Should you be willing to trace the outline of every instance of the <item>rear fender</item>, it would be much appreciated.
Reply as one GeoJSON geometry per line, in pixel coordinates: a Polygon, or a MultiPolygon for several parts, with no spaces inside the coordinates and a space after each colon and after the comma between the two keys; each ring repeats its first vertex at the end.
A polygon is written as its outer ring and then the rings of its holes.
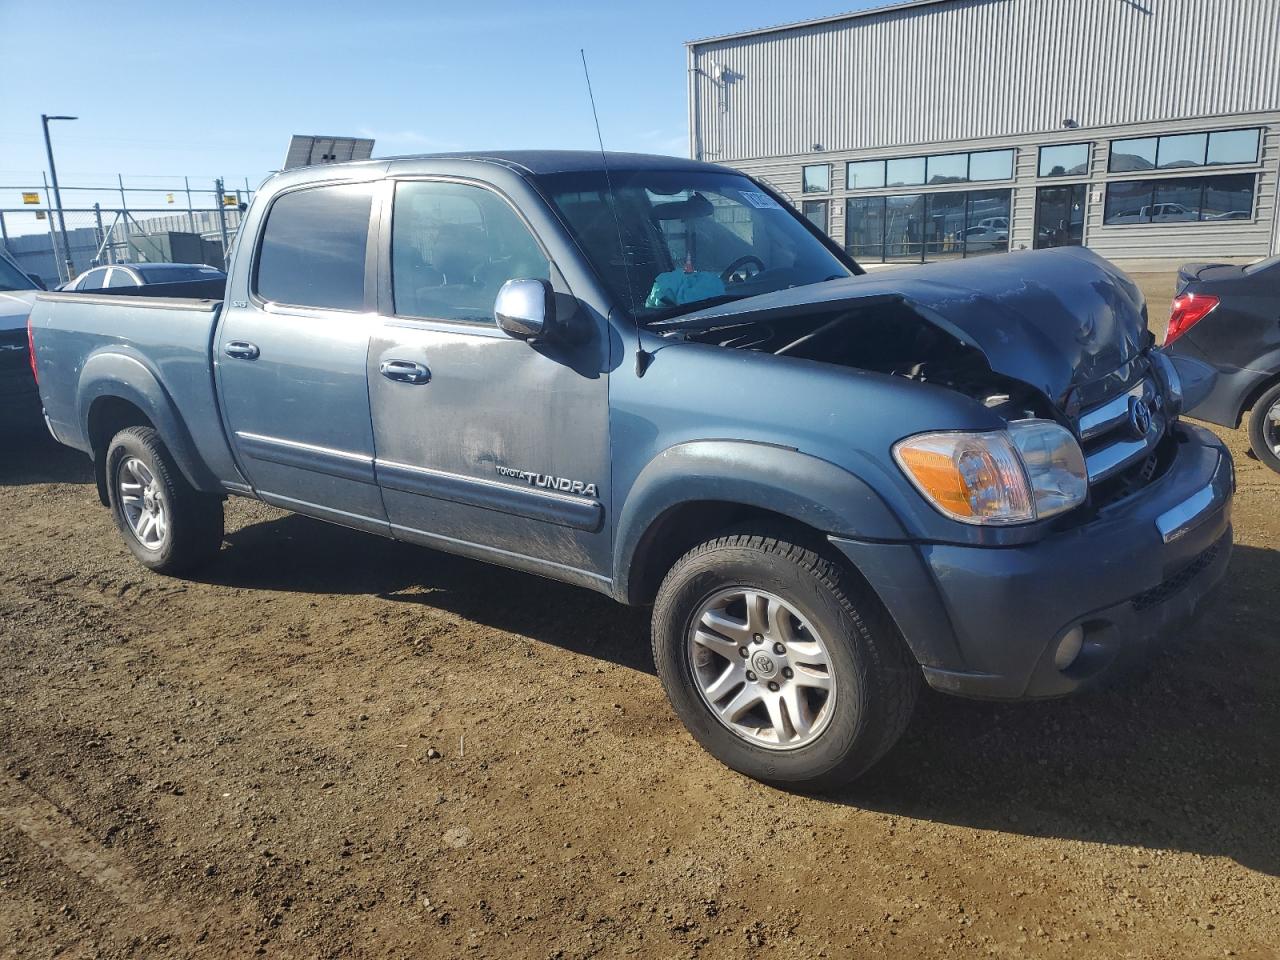
{"type": "Polygon", "coordinates": [[[138,408],[156,429],[186,479],[198,490],[222,493],[220,484],[199,455],[172,398],[164,388],[154,370],[139,356],[130,353],[118,352],[118,348],[89,356],[82,370],[77,391],[77,420],[87,448],[90,442],[90,416],[95,404],[106,397],[125,401],[138,408]]]}

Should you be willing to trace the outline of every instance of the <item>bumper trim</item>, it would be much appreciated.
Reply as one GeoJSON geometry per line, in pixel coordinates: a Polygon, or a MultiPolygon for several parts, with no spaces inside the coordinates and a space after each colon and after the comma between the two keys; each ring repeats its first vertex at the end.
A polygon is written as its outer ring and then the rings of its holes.
{"type": "Polygon", "coordinates": [[[1184,500],[1157,517],[1155,523],[1164,543],[1171,543],[1193,530],[1212,511],[1229,497],[1230,491],[1224,488],[1222,473],[1225,460],[1221,459],[1209,483],[1184,500]]]}

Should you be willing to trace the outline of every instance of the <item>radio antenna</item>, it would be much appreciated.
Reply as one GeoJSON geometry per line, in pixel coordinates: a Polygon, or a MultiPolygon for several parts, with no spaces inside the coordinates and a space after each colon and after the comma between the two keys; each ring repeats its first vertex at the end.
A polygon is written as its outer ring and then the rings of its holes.
{"type": "Polygon", "coordinates": [[[605,150],[584,48],[579,48],[601,156],[602,164],[609,196],[609,205],[614,220],[624,272],[628,298],[633,320],[636,324],[636,344],[635,367],[637,377],[642,378],[654,356],[643,348],[640,324],[637,312],[624,239],[617,207],[617,201],[605,150]]]}

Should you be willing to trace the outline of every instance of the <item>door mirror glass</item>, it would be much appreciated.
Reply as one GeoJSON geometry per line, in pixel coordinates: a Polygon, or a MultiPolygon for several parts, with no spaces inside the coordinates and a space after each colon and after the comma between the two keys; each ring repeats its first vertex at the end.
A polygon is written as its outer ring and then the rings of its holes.
{"type": "Polygon", "coordinates": [[[555,301],[550,283],[542,279],[527,278],[507,280],[500,289],[494,302],[494,313],[499,327],[512,338],[527,341],[553,338],[555,331],[555,301]]]}

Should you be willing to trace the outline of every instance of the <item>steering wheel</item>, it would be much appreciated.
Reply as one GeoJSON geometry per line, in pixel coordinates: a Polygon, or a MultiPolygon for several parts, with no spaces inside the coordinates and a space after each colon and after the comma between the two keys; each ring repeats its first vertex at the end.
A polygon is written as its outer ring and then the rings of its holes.
{"type": "Polygon", "coordinates": [[[743,282],[763,272],[765,268],[763,261],[755,255],[744,255],[730,263],[721,274],[721,278],[726,284],[743,282]],[[748,270],[753,265],[754,269],[748,270]]]}

